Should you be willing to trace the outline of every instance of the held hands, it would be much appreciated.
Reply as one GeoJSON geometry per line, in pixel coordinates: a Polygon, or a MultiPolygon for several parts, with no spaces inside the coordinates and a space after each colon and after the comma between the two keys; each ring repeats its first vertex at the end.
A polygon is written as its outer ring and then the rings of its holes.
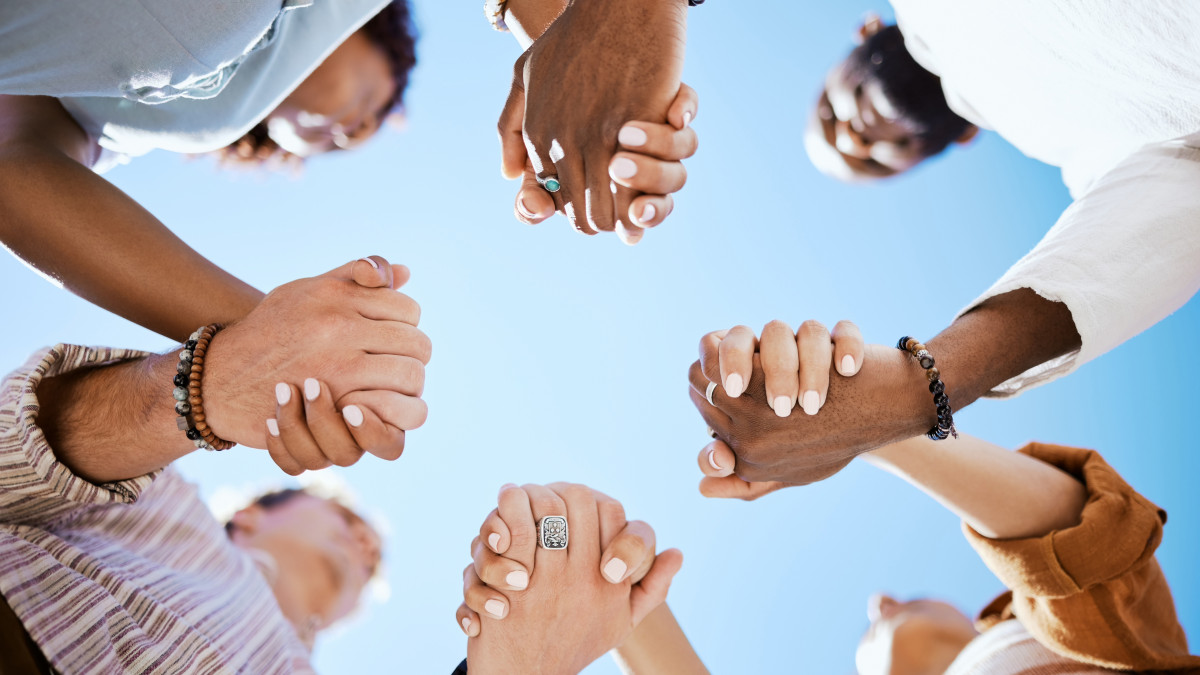
{"type": "Polygon", "coordinates": [[[252,447],[267,448],[278,465],[288,474],[355,462],[365,451],[393,460],[403,451],[404,432],[422,425],[428,410],[423,400],[424,368],[431,355],[430,339],[416,328],[421,310],[414,300],[394,290],[408,280],[408,269],[377,256],[352,262],[321,276],[292,282],[275,289],[244,319],[219,332],[209,347],[204,379],[205,405],[209,423],[218,436],[252,447]]]}
{"type": "Polygon", "coordinates": [[[518,201],[518,217],[526,222],[539,222],[553,213],[544,199],[529,203],[536,177],[555,177],[563,187],[550,197],[556,209],[564,212],[578,230],[589,234],[616,229],[628,244],[636,241],[646,225],[657,225],[669,212],[671,204],[663,195],[681,188],[686,177],[678,160],[690,156],[695,149],[694,134],[688,135],[687,123],[696,116],[695,93],[680,84],[686,36],[686,5],[681,2],[644,3],[637,0],[572,2],[515,64],[512,87],[498,126],[502,145],[502,171],[508,179],[527,174],[518,201]],[[621,127],[641,128],[648,137],[641,147],[633,143],[641,138],[631,131],[618,142],[621,127]],[[674,114],[669,117],[676,134],[644,123],[662,122],[669,106],[674,114]],[[613,157],[619,143],[628,150],[645,156],[625,154],[613,157]],[[656,147],[656,136],[679,138],[656,147]],[[635,202],[639,191],[657,196],[635,202]]]}
{"type": "Polygon", "coordinates": [[[644,521],[626,521],[621,503],[586,486],[558,483],[546,486],[502,487],[497,508],[490,513],[472,544],[473,563],[464,570],[464,602],[456,613],[460,625],[471,639],[468,644],[468,664],[472,673],[575,673],[625,640],[642,619],[665,600],[671,581],[682,565],[682,554],[673,548],[655,557],[655,532],[644,521]],[[570,540],[566,550],[546,550],[537,546],[536,521],[548,515],[566,515],[570,540]]]}
{"type": "Polygon", "coordinates": [[[795,334],[784,322],[773,321],[764,328],[760,339],[744,326],[705,335],[700,344],[701,359],[693,364],[689,373],[691,398],[717,439],[702,450],[697,460],[705,477],[699,487],[705,496],[753,499],[789,485],[802,485],[822,480],[841,470],[857,454],[920,433],[920,369],[897,350],[864,343],[858,328],[848,321],[839,322],[831,335],[820,322],[806,321],[795,334]],[[706,397],[712,382],[711,405],[706,397]]]}

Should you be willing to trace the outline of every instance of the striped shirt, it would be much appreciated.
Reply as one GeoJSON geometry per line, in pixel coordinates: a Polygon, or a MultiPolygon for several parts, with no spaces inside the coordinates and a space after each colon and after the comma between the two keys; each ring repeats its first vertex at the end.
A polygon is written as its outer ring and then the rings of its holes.
{"type": "Polygon", "coordinates": [[[1005,621],[988,630],[966,646],[943,675],[1101,675],[1121,672],[1083,663],[1057,654],[1038,642],[1023,626],[1020,622],[1014,619],[1005,621]]]}
{"type": "Polygon", "coordinates": [[[162,472],[98,486],[77,476],[58,461],[37,425],[37,387],[42,379],[82,367],[141,357],[139,351],[59,345],[39,352],[0,384],[0,591],[56,671],[68,673],[312,673],[307,649],[281,612],[272,591],[249,557],[230,543],[222,527],[198,497],[197,490],[169,467],[162,472]]]}

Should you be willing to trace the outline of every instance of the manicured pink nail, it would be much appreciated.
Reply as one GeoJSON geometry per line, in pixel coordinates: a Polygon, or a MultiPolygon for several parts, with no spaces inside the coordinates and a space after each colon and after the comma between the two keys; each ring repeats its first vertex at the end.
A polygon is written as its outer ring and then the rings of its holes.
{"type": "Polygon", "coordinates": [[[642,211],[642,212],[638,219],[639,222],[645,224],[651,222],[654,218],[656,214],[656,209],[653,204],[646,204],[642,211]]]}
{"type": "Polygon", "coordinates": [[[528,586],[529,580],[528,574],[523,571],[517,570],[511,572],[506,576],[505,580],[508,585],[516,589],[521,590],[525,589],[528,586]]]}
{"type": "Polygon", "coordinates": [[[645,131],[637,127],[631,126],[625,126],[620,129],[618,136],[618,141],[623,145],[627,147],[639,147],[644,145],[647,141],[648,137],[645,131]]]}
{"type": "Polygon", "coordinates": [[[279,437],[280,434],[278,426],[277,420],[273,418],[268,418],[266,421],[267,428],[271,436],[275,437],[279,437]]]}
{"type": "Polygon", "coordinates": [[[306,378],[304,382],[304,390],[305,398],[309,401],[315,401],[320,393],[320,384],[315,378],[306,378]]]}
{"type": "Polygon", "coordinates": [[[847,376],[854,374],[855,366],[855,361],[852,355],[847,354],[842,358],[840,371],[842,375],[847,376]]]}
{"type": "Polygon", "coordinates": [[[285,405],[290,401],[291,391],[290,386],[285,383],[278,383],[275,388],[275,392],[278,404],[281,406],[285,405]]]}
{"type": "Polygon", "coordinates": [[[355,405],[349,405],[342,409],[342,414],[346,422],[352,427],[357,428],[361,426],[364,421],[364,417],[363,413],[359,407],[355,405]]]}
{"type": "Polygon", "coordinates": [[[484,606],[486,612],[497,619],[501,619],[504,617],[505,609],[505,605],[502,601],[495,599],[489,599],[484,606]]]}
{"type": "Polygon", "coordinates": [[[610,171],[613,178],[618,179],[629,179],[635,176],[638,170],[637,164],[631,159],[624,157],[620,157],[613,160],[610,166],[610,171]]]}
{"type": "Polygon", "coordinates": [[[524,201],[523,195],[518,197],[517,202],[517,208],[520,213],[525,217],[530,219],[534,218],[536,214],[533,213],[527,206],[524,201]]]}
{"type": "Polygon", "coordinates": [[[774,411],[778,417],[788,417],[793,406],[793,404],[789,396],[779,396],[775,398],[772,406],[774,411]]]}
{"type": "Polygon", "coordinates": [[[716,461],[715,454],[715,449],[709,451],[708,456],[708,460],[710,464],[714,469],[720,471],[724,468],[716,461]]]}
{"type": "Polygon", "coordinates": [[[494,552],[499,553],[498,547],[500,540],[500,535],[494,532],[489,534],[487,540],[489,546],[494,552]]]}
{"type": "Polygon", "coordinates": [[[626,564],[618,558],[613,557],[604,567],[603,572],[605,577],[612,583],[619,583],[623,578],[628,568],[626,564]]]}
{"type": "Polygon", "coordinates": [[[814,390],[809,390],[804,393],[803,397],[802,406],[805,413],[811,416],[816,415],[820,408],[820,395],[814,390]]]}
{"type": "Polygon", "coordinates": [[[725,389],[727,395],[733,398],[737,398],[744,390],[744,381],[741,375],[733,372],[726,378],[725,389]]]}
{"type": "Polygon", "coordinates": [[[374,269],[379,269],[378,263],[371,258],[365,257],[359,259],[370,264],[374,269]]]}
{"type": "Polygon", "coordinates": [[[472,623],[469,617],[464,617],[461,622],[461,625],[464,632],[469,638],[470,635],[470,628],[472,623]]]}
{"type": "Polygon", "coordinates": [[[683,125],[686,129],[690,124],[693,118],[693,115],[691,111],[685,111],[683,115],[683,125]]]}

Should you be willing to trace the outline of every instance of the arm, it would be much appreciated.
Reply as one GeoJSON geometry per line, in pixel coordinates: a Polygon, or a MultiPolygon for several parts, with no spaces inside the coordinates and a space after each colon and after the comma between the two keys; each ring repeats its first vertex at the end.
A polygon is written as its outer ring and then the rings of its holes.
{"type": "Polygon", "coordinates": [[[1026,455],[1015,453],[982,440],[961,434],[959,438],[936,442],[920,437],[890,445],[862,455],[866,461],[903,479],[932,497],[961,518],[972,528],[984,536],[995,539],[1012,539],[1039,536],[1078,525],[1087,496],[1086,487],[1072,476],[1047,463],[1026,455]]]}
{"type": "Polygon", "coordinates": [[[504,20],[509,29],[523,49],[527,49],[535,40],[539,38],[552,23],[570,4],[568,0],[509,0],[506,9],[504,20]]]}
{"type": "Polygon", "coordinates": [[[95,147],[62,106],[54,98],[0,96],[0,241],[34,269],[87,300],[158,333],[181,341],[199,326],[215,322],[226,323],[244,316],[262,299],[262,293],[220,269],[184,243],[141,206],[89,169],[95,147]]]}
{"type": "Polygon", "coordinates": [[[628,675],[707,675],[708,671],[699,658],[667,604],[663,603],[649,614],[635,629],[632,635],[615,650],[614,657],[624,673],[628,675]]]}

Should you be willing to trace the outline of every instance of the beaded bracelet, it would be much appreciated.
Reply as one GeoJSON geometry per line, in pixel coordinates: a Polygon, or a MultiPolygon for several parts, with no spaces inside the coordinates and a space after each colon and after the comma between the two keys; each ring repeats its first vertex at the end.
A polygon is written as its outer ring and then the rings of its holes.
{"type": "Polygon", "coordinates": [[[176,402],[177,426],[199,449],[225,451],[234,446],[232,442],[219,438],[207,424],[203,406],[202,381],[204,358],[212,337],[223,327],[218,324],[212,324],[199,329],[191,335],[179,354],[179,363],[173,381],[174,385],[173,396],[176,402]]]}
{"type": "Polygon", "coordinates": [[[702,4],[706,0],[688,0],[689,7],[690,6],[698,6],[702,4]]]}
{"type": "Polygon", "coordinates": [[[897,348],[914,356],[925,371],[929,384],[929,389],[933,396],[937,412],[937,423],[924,435],[933,440],[943,440],[951,436],[958,437],[944,383],[940,379],[940,372],[936,366],[934,358],[923,344],[909,336],[904,336],[897,342],[897,348]]]}

